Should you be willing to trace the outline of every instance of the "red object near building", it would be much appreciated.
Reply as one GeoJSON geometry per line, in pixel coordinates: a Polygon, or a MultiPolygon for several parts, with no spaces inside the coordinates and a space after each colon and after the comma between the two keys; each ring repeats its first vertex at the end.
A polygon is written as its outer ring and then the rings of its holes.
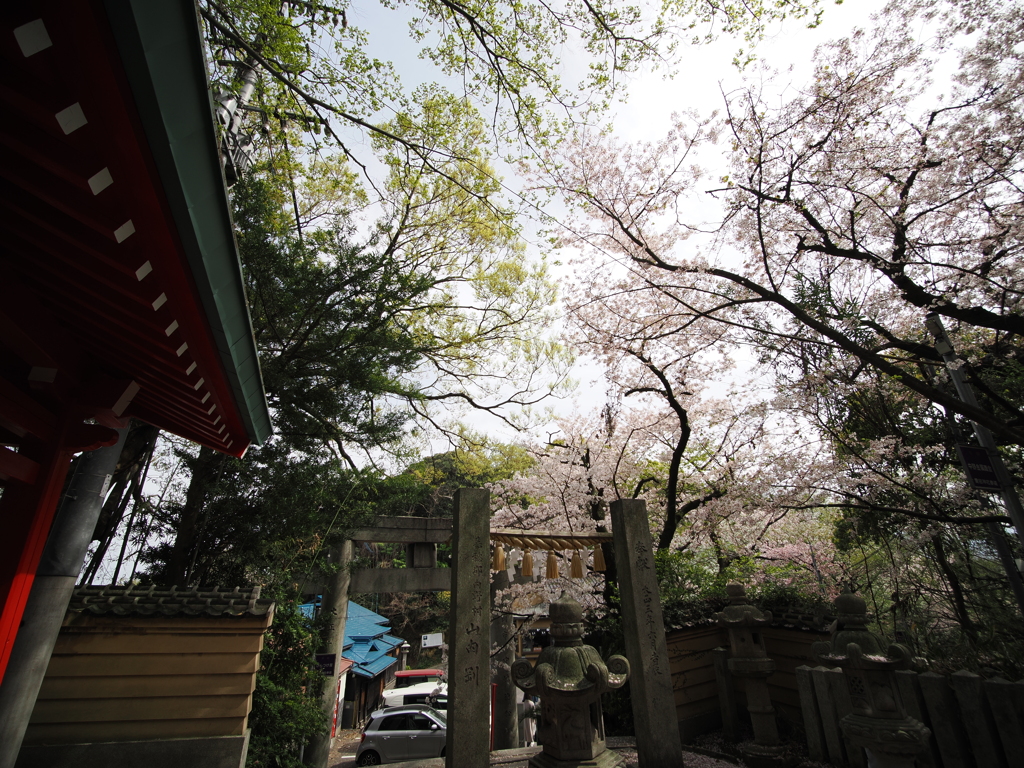
{"type": "Polygon", "coordinates": [[[402,688],[426,682],[434,682],[439,681],[444,674],[444,671],[439,669],[407,669],[394,672],[395,688],[402,688]]]}
{"type": "Polygon", "coordinates": [[[0,522],[0,675],[2,679],[71,458],[75,453],[115,443],[117,428],[132,417],[236,457],[270,435],[270,423],[251,330],[215,133],[199,30],[192,3],[53,0],[2,4],[0,40],[0,211],[0,522]]]}

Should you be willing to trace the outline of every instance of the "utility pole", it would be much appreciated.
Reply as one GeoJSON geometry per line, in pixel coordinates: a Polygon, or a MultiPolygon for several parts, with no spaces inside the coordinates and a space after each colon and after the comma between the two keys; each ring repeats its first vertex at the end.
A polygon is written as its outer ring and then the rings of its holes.
{"type": "Polygon", "coordinates": [[[239,67],[241,84],[237,93],[221,92],[216,94],[217,107],[216,116],[224,131],[222,148],[223,152],[222,162],[224,166],[227,185],[232,187],[242,174],[253,167],[252,155],[253,151],[253,138],[242,133],[243,114],[255,89],[257,81],[257,73],[254,67],[255,61],[251,59],[245,61],[230,62],[239,67]]]}
{"type": "Polygon", "coordinates": [[[351,575],[350,567],[353,556],[353,542],[346,539],[333,546],[330,559],[337,567],[324,591],[321,609],[334,613],[325,643],[320,652],[334,656],[334,674],[327,676],[321,696],[322,709],[328,718],[327,731],[313,738],[304,753],[304,763],[313,768],[327,768],[332,743],[331,729],[337,703],[338,682],[341,668],[351,575]]]}
{"type": "MultiPolygon", "coordinates": [[[[1005,466],[999,453],[993,435],[987,427],[972,421],[975,434],[979,444],[987,453],[999,485],[1004,506],[1015,528],[1018,540],[1024,545],[1024,508],[1016,491],[1013,480],[1005,466]]],[[[926,318],[926,325],[935,339],[935,349],[942,357],[960,399],[967,405],[979,407],[976,397],[965,377],[962,369],[964,361],[958,358],[938,314],[930,313],[926,318]]],[[[1024,582],[998,525],[993,522],[988,524],[994,545],[1006,572],[1021,611],[1024,615],[1024,582]]]]}

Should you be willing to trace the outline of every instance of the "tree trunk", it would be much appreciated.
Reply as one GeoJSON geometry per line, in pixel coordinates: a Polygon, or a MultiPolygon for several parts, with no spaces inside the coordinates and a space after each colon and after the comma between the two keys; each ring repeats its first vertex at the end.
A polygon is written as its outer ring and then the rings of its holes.
{"type": "Polygon", "coordinates": [[[680,438],[675,448],[670,463],[666,491],[666,511],[665,522],[659,538],[659,548],[667,551],[670,547],[678,526],[680,518],[677,508],[678,504],[678,491],[679,473],[682,459],[689,440],[690,432],[687,419],[681,415],[681,431],[680,438]]]}
{"type": "Polygon", "coordinates": [[[180,517],[175,527],[175,539],[167,565],[166,578],[168,586],[189,586],[192,577],[191,568],[198,543],[199,524],[207,500],[227,458],[227,457],[203,446],[193,466],[190,482],[180,517]]]}
{"type": "Polygon", "coordinates": [[[948,560],[940,535],[936,535],[932,540],[937,562],[944,575],[950,590],[950,594],[957,619],[972,645],[976,645],[977,639],[977,633],[975,625],[969,615],[959,577],[948,560]]]}
{"type": "Polygon", "coordinates": [[[143,422],[133,421],[129,432],[125,439],[123,448],[119,457],[113,480],[114,491],[108,496],[99,517],[93,539],[102,543],[111,537],[117,526],[116,516],[119,508],[123,509],[122,503],[124,494],[130,493],[130,480],[151,461],[159,433],[159,429],[143,422]]]}
{"type": "Polygon", "coordinates": [[[725,552],[716,531],[713,527],[708,535],[713,547],[719,572],[721,574],[725,573],[731,564],[731,560],[725,552]]]}
{"type": "Polygon", "coordinates": [[[121,450],[113,476],[113,489],[103,504],[91,535],[92,540],[99,543],[82,575],[82,583],[92,583],[100,568],[112,541],[115,536],[128,504],[134,499],[138,503],[144,481],[143,474],[149,465],[159,436],[159,429],[143,422],[133,421],[121,450]]]}

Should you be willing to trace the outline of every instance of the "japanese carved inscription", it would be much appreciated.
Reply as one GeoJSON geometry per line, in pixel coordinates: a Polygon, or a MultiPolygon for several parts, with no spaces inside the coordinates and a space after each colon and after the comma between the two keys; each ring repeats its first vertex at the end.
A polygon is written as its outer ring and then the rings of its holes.
{"type": "Polygon", "coordinates": [[[445,757],[448,768],[469,768],[488,765],[489,741],[488,717],[490,684],[488,631],[490,618],[489,579],[489,493],[480,489],[461,489],[456,494],[453,527],[453,569],[449,645],[449,684],[448,737],[445,757]]]}

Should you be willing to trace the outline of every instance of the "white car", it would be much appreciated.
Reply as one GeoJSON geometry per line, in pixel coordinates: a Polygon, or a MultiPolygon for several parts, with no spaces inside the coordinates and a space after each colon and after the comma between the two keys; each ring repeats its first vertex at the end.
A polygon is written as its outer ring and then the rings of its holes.
{"type": "Polygon", "coordinates": [[[404,687],[385,690],[383,696],[383,708],[419,704],[425,704],[443,712],[447,710],[447,684],[439,682],[426,682],[404,687]]]}

